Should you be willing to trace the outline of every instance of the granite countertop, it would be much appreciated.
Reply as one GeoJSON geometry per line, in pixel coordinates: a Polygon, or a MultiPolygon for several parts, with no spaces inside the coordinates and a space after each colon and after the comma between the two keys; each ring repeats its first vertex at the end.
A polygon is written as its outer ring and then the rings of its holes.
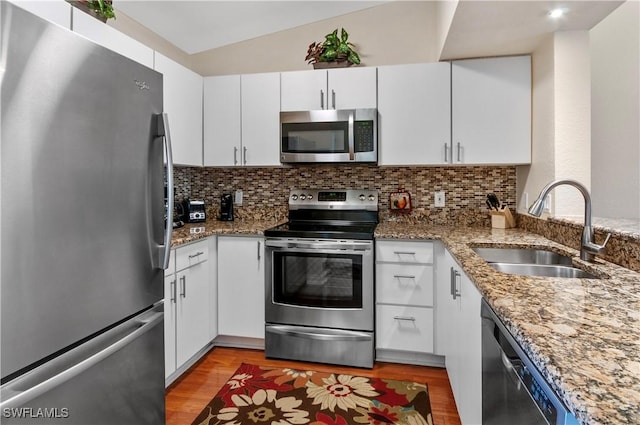
{"type": "MultiPolygon", "coordinates": [[[[521,229],[493,229],[486,227],[467,227],[435,226],[426,221],[384,221],[376,227],[375,237],[382,239],[429,239],[442,241],[547,380],[582,424],[640,424],[640,273],[597,259],[594,264],[580,260],[578,251],[521,229]],[[544,248],[573,257],[574,265],[602,278],[600,279],[579,279],[517,276],[498,273],[471,249],[477,246],[510,246],[544,248]]],[[[223,234],[248,235],[261,235],[267,229],[287,220],[263,218],[225,222],[210,220],[204,223],[189,224],[173,232],[173,245],[177,246],[210,236],[223,234]]]]}
{"type": "Polygon", "coordinates": [[[640,273],[598,259],[592,264],[580,260],[578,251],[520,229],[462,228],[432,226],[425,222],[404,223],[400,222],[383,222],[376,229],[376,238],[427,239],[441,240],[465,271],[551,385],[582,424],[640,424],[640,273]],[[472,250],[474,246],[510,246],[544,248],[573,256],[574,265],[601,277],[601,279],[578,279],[514,276],[497,272],[472,250]]]}
{"type": "Polygon", "coordinates": [[[215,235],[227,234],[240,235],[262,235],[266,229],[273,227],[286,221],[286,220],[271,218],[263,219],[246,219],[231,221],[208,220],[203,223],[190,223],[180,228],[173,230],[172,241],[172,246],[176,247],[193,241],[215,235]]]}

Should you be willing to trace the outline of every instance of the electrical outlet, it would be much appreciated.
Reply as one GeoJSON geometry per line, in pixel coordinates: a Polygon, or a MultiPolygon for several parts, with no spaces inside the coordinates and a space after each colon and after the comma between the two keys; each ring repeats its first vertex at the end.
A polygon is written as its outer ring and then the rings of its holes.
{"type": "Polygon", "coordinates": [[[528,193],[526,192],[525,191],[522,195],[521,201],[522,206],[519,208],[522,210],[526,210],[528,209],[530,205],[529,204],[528,193]]]}
{"type": "Polygon", "coordinates": [[[439,191],[434,193],[434,203],[435,207],[445,207],[445,192],[443,191],[439,191]]]}
{"type": "Polygon", "coordinates": [[[237,190],[236,189],[235,194],[234,204],[238,206],[242,206],[243,200],[243,191],[241,190],[237,190]]]}

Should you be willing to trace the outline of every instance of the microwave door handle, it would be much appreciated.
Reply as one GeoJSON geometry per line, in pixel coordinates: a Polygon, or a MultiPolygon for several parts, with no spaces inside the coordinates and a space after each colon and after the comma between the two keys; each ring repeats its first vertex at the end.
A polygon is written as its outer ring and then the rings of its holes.
{"type": "Polygon", "coordinates": [[[348,132],[349,156],[349,161],[355,161],[355,138],[354,134],[355,120],[355,111],[349,111],[348,132]]]}

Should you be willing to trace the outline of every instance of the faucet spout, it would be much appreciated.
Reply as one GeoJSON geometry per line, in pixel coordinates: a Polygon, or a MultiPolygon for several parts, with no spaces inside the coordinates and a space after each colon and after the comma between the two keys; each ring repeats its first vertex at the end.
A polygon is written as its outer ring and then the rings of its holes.
{"type": "Polygon", "coordinates": [[[550,182],[543,188],[538,197],[530,207],[528,213],[537,217],[541,216],[544,206],[544,201],[551,190],[560,185],[567,185],[572,186],[579,190],[583,196],[585,202],[584,221],[581,244],[580,257],[583,260],[593,262],[596,254],[601,254],[605,252],[605,248],[611,235],[609,233],[602,245],[595,244],[594,233],[592,226],[591,197],[586,187],[581,183],[575,180],[567,179],[561,179],[550,182]]]}

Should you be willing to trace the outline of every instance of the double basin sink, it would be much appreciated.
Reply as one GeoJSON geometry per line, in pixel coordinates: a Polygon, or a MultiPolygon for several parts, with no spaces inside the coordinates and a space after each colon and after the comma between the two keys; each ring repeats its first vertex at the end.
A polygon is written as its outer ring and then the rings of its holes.
{"type": "Polygon", "coordinates": [[[547,250],[540,249],[518,248],[501,248],[477,247],[472,249],[497,271],[509,274],[529,276],[536,276],[562,278],[578,278],[599,279],[599,277],[573,266],[571,257],[547,250]]]}

